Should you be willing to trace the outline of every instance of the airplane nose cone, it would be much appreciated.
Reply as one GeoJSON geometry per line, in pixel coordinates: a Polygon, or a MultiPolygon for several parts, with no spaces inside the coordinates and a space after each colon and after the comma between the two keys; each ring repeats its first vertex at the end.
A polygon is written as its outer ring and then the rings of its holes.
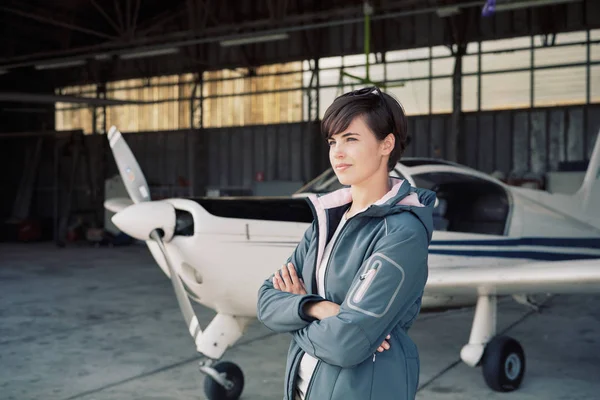
{"type": "Polygon", "coordinates": [[[174,207],[169,203],[162,201],[153,201],[149,202],[144,202],[132,205],[115,214],[111,220],[121,231],[134,238],[145,241],[150,239],[151,232],[159,228],[163,233],[163,241],[169,241],[173,237],[176,221],[176,216],[174,207]]]}

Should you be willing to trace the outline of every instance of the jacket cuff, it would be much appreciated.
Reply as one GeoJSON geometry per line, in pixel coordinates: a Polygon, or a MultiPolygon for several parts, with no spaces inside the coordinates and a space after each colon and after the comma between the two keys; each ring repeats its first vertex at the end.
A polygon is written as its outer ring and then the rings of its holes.
{"type": "Polygon", "coordinates": [[[305,313],[304,312],[303,308],[306,303],[312,302],[316,302],[325,301],[325,299],[320,296],[316,295],[305,295],[300,301],[298,305],[298,314],[301,319],[307,322],[312,322],[317,320],[317,319],[310,316],[305,313]]]}

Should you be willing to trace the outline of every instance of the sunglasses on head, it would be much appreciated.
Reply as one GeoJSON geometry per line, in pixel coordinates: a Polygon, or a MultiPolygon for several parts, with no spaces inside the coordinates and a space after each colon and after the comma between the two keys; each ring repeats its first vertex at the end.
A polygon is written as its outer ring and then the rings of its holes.
{"type": "Polygon", "coordinates": [[[370,86],[372,87],[367,87],[360,89],[352,91],[342,95],[341,97],[351,97],[369,95],[375,93],[380,97],[381,101],[384,105],[389,116],[391,118],[393,131],[395,131],[395,126],[396,128],[394,116],[385,98],[379,88],[375,86],[370,86]]]}

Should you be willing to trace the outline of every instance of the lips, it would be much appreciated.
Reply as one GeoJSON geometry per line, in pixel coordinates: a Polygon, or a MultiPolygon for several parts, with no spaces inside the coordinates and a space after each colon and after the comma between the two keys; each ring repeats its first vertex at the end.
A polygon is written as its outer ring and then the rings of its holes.
{"type": "Polygon", "coordinates": [[[335,166],[335,170],[338,171],[343,171],[347,169],[352,165],[350,164],[339,164],[335,166]]]}

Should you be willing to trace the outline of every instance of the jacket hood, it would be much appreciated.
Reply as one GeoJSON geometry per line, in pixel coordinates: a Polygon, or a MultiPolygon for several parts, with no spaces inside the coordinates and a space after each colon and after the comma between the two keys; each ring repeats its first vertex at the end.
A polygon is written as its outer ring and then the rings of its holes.
{"type": "MultiPolygon", "coordinates": [[[[422,223],[426,229],[430,242],[433,231],[433,217],[432,215],[436,197],[436,193],[430,190],[412,187],[407,180],[391,177],[389,178],[392,185],[390,191],[372,205],[358,213],[355,217],[385,217],[394,214],[408,211],[414,214],[422,223]]],[[[330,193],[318,195],[314,194],[307,198],[313,206],[317,220],[324,217],[330,210],[348,206],[352,201],[352,194],[350,188],[343,188],[330,193]]]]}

